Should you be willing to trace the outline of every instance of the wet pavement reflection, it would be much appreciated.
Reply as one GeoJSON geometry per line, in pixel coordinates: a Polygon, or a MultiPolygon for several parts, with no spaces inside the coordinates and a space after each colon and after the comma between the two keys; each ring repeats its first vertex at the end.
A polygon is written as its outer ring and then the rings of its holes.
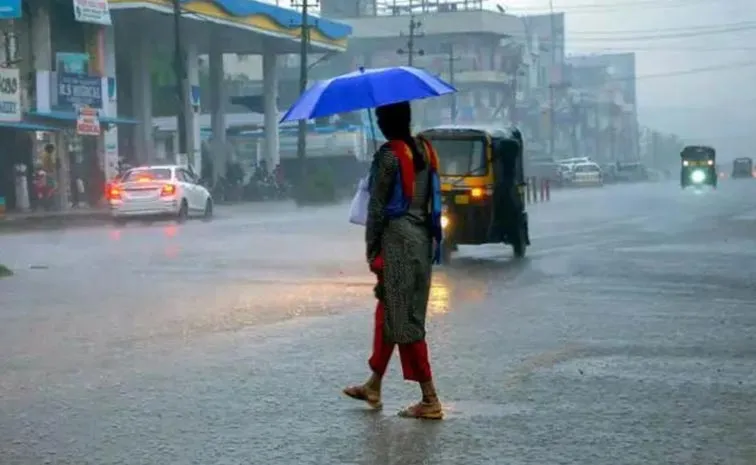
{"type": "Polygon", "coordinates": [[[0,464],[378,464],[555,464],[596,465],[701,464],[754,465],[756,459],[756,271],[756,183],[722,182],[718,191],[693,195],[672,184],[627,185],[553,194],[553,201],[530,209],[533,245],[526,260],[516,261],[504,246],[463,247],[449,266],[436,269],[430,298],[428,332],[436,381],[447,410],[447,420],[435,423],[399,419],[395,411],[416,399],[417,388],[402,381],[397,361],[392,362],[384,387],[385,410],[371,413],[340,397],[340,388],[365,377],[370,339],[373,279],[363,261],[362,230],[345,224],[345,207],[239,213],[212,223],[134,225],[0,236],[3,261],[17,273],[0,284],[0,464]]]}

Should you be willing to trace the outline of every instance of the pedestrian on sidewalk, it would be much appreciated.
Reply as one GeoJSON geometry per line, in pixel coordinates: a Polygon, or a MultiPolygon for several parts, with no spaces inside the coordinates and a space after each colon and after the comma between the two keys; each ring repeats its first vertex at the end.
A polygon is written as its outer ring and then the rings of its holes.
{"type": "Polygon", "coordinates": [[[382,380],[395,347],[398,344],[404,379],[419,383],[422,396],[421,401],[399,412],[400,416],[411,418],[443,419],[443,411],[433,382],[426,340],[425,322],[430,289],[432,264],[440,258],[441,227],[440,222],[441,211],[437,155],[428,140],[411,136],[411,108],[408,101],[376,108],[378,126],[388,141],[375,153],[371,169],[371,191],[366,228],[366,256],[371,271],[376,274],[378,282],[374,291],[378,302],[376,310],[372,355],[368,363],[372,373],[364,384],[346,388],[343,392],[349,397],[367,402],[373,408],[382,408],[381,395],[382,380]]]}

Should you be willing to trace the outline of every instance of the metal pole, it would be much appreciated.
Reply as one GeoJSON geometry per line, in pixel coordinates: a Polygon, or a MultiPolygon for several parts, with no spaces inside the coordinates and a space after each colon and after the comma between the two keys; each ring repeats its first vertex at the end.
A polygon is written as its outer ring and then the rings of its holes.
{"type": "MultiPolygon", "coordinates": [[[[301,28],[300,67],[300,95],[305,92],[307,87],[308,75],[308,52],[309,40],[308,7],[308,0],[302,0],[302,8],[301,12],[302,16],[301,28]]],[[[298,160],[300,167],[299,191],[303,192],[302,187],[304,183],[307,172],[306,165],[306,148],[307,120],[299,120],[298,125],[297,152],[298,160]]]]}
{"type": "Polygon", "coordinates": [[[549,138],[550,142],[549,145],[550,157],[554,158],[555,132],[555,91],[554,74],[556,67],[556,27],[554,15],[554,7],[553,0],[549,0],[550,24],[551,69],[549,79],[549,138]]]}
{"type": "MultiPolygon", "coordinates": [[[[449,73],[450,83],[453,87],[455,84],[455,64],[456,58],[454,55],[454,47],[452,42],[449,46],[449,73]]],[[[453,124],[456,123],[457,117],[457,97],[456,92],[451,95],[451,120],[453,124]]]]}
{"type": "Polygon", "coordinates": [[[177,122],[178,144],[177,162],[182,163],[187,160],[188,142],[186,123],[186,106],[187,90],[185,84],[188,77],[185,66],[180,23],[181,23],[181,8],[179,0],[172,0],[173,5],[174,27],[174,71],[176,76],[175,89],[178,102],[177,122]]]}
{"type": "Polygon", "coordinates": [[[416,24],[415,21],[414,16],[411,16],[409,27],[408,51],[408,66],[413,66],[414,44],[414,37],[416,24]]]}

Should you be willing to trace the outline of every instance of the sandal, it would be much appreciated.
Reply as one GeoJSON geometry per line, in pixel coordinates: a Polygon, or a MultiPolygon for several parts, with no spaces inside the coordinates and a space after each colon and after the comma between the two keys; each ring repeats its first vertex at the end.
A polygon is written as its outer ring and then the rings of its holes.
{"type": "Polygon", "coordinates": [[[350,398],[366,402],[370,407],[377,410],[382,408],[382,405],[380,393],[369,389],[363,385],[351,386],[344,389],[343,393],[350,398]]]}
{"type": "Polygon", "coordinates": [[[398,413],[399,416],[405,418],[423,419],[432,420],[441,420],[444,416],[442,406],[440,402],[427,403],[425,402],[420,402],[406,408],[398,413]]]}

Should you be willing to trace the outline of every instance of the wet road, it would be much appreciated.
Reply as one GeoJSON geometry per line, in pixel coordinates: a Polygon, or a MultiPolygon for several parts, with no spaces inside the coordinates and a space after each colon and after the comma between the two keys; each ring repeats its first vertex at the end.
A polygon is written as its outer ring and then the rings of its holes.
{"type": "Polygon", "coordinates": [[[533,246],[526,261],[517,264],[504,247],[463,248],[450,266],[435,274],[429,325],[430,342],[438,386],[449,418],[436,424],[395,418],[395,410],[416,399],[415,387],[401,381],[397,363],[393,362],[384,392],[386,407],[382,413],[367,412],[339,395],[343,385],[364,380],[369,340],[372,280],[362,263],[361,230],[346,225],[344,209],[244,211],[210,224],[133,226],[0,236],[1,259],[18,273],[0,284],[0,463],[5,464],[505,464],[710,464],[754,465],[756,459],[756,196],[756,182],[724,182],[716,193],[683,193],[673,184],[619,186],[554,194],[554,201],[531,208],[533,246]]]}

